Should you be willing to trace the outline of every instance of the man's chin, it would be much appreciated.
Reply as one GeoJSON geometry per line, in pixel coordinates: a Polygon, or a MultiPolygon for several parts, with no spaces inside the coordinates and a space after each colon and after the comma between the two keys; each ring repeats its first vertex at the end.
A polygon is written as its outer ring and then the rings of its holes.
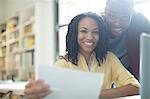
{"type": "Polygon", "coordinates": [[[112,29],[112,34],[114,34],[116,36],[120,36],[123,32],[123,30],[118,30],[112,29]]]}

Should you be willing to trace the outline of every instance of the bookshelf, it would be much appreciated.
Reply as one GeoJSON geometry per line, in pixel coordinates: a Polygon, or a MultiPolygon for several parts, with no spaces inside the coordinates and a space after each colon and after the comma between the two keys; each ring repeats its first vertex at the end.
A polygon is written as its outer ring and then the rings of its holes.
{"type": "MultiPolygon", "coordinates": [[[[30,79],[37,79],[36,68],[40,65],[48,65],[52,66],[54,62],[56,59],[56,47],[57,41],[55,37],[56,37],[56,10],[55,8],[56,0],[0,0],[0,5],[4,6],[0,6],[0,80],[6,80],[13,79],[17,82],[18,81],[26,81],[30,79]],[[6,9],[4,10],[6,11],[2,10],[1,9],[6,9]]],[[[12,96],[12,99],[20,99],[20,97],[17,93],[17,96],[14,92],[12,96]]]]}
{"type": "Polygon", "coordinates": [[[7,22],[4,23],[0,25],[0,64],[1,70],[0,68],[1,73],[0,77],[2,81],[3,80],[12,79],[16,81],[21,80],[35,79],[34,78],[34,57],[35,33],[34,27],[35,23],[35,8],[36,7],[32,6],[17,12],[16,12],[15,16],[10,17],[7,22]]]}
{"type": "MultiPolygon", "coordinates": [[[[5,15],[0,17],[0,18],[4,18],[6,20],[0,19],[0,26],[0,80],[4,80],[13,79],[16,81],[26,81],[29,79],[33,79],[37,78],[36,73],[36,67],[40,65],[50,65],[52,66],[56,59],[56,45],[57,41],[55,37],[56,37],[56,22],[56,12],[55,7],[56,1],[54,0],[30,0],[26,1],[22,0],[17,1],[19,0],[14,1],[10,0],[3,1],[4,6],[0,6],[0,8],[5,9],[5,13],[0,12],[0,15],[5,15]]],[[[2,2],[2,0],[1,2],[0,0],[0,5],[2,2]]]]}

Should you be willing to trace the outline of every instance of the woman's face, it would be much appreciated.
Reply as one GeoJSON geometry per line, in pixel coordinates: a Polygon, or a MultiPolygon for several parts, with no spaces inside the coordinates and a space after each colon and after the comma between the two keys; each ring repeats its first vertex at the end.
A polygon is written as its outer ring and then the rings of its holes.
{"type": "Polygon", "coordinates": [[[82,53],[92,53],[95,47],[96,47],[99,40],[99,30],[97,22],[93,19],[89,17],[86,17],[81,20],[80,21],[78,25],[78,38],[79,52],[82,53]]]}

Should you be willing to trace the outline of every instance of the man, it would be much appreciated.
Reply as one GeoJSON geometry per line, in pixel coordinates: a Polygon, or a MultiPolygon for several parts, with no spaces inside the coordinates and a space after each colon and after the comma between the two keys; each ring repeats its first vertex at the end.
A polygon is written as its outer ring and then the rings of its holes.
{"type": "Polygon", "coordinates": [[[133,0],[107,0],[105,11],[105,19],[107,24],[109,41],[109,50],[116,54],[121,61],[124,66],[139,80],[139,50],[140,44],[139,46],[140,34],[143,32],[150,33],[150,24],[148,20],[141,14],[134,11],[133,6],[134,8],[133,0]]]}

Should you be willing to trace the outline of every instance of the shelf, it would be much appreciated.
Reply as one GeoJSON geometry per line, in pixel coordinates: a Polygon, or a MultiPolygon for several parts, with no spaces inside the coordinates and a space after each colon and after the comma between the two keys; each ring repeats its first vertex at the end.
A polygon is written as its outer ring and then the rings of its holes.
{"type": "Polygon", "coordinates": [[[6,42],[2,42],[1,44],[0,42],[0,47],[5,47],[7,43],[6,42]]]}
{"type": "Polygon", "coordinates": [[[3,36],[1,37],[6,36],[6,32],[1,33],[2,35],[3,36]]]}
{"type": "Polygon", "coordinates": [[[7,30],[7,33],[12,33],[19,30],[20,28],[20,26],[19,26],[15,27],[15,28],[11,30],[7,30]]]}
{"type": "MultiPolygon", "coordinates": [[[[8,75],[11,75],[11,73],[15,73],[16,80],[22,79],[26,80],[29,78],[24,76],[27,75],[34,75],[33,72],[27,72],[27,74],[23,74],[26,72],[27,68],[33,69],[34,68],[34,53],[35,47],[34,49],[35,35],[34,27],[35,21],[35,6],[31,6],[33,7],[30,7],[21,11],[18,11],[16,16],[10,17],[8,21],[5,22],[7,23],[1,24],[0,23],[0,28],[3,33],[0,34],[0,74],[1,74],[7,78],[8,75]],[[1,71],[6,71],[6,73],[5,74],[1,71]],[[23,70],[21,71],[23,72],[19,72],[19,69],[23,70]],[[6,31],[4,33],[4,28],[6,31]],[[4,26],[4,24],[6,24],[5,27],[4,26]],[[26,66],[26,69],[22,69],[25,68],[26,66]],[[32,66],[33,68],[31,68],[32,66]]],[[[29,71],[33,71],[35,70],[31,70],[29,71]]]]}
{"type": "Polygon", "coordinates": [[[30,24],[32,24],[36,21],[35,20],[34,16],[31,16],[31,17],[28,21],[24,22],[22,26],[24,26],[22,27],[26,26],[30,24]]]}
{"type": "Polygon", "coordinates": [[[0,72],[5,72],[7,70],[5,69],[0,69],[0,72]]]}
{"type": "Polygon", "coordinates": [[[9,44],[13,44],[19,42],[19,39],[12,39],[8,41],[9,44]]]}
{"type": "Polygon", "coordinates": [[[17,51],[12,52],[11,51],[9,55],[11,56],[17,54],[21,53],[20,52],[20,50],[15,50],[17,51]]]}
{"type": "Polygon", "coordinates": [[[36,35],[32,32],[26,34],[25,35],[24,33],[23,38],[26,38],[36,35]]]}
{"type": "Polygon", "coordinates": [[[34,47],[30,47],[32,48],[24,48],[20,51],[23,52],[34,51],[34,47]]]}
{"type": "Polygon", "coordinates": [[[0,56],[0,58],[4,58],[6,56],[2,55],[4,56],[0,56]]]}

